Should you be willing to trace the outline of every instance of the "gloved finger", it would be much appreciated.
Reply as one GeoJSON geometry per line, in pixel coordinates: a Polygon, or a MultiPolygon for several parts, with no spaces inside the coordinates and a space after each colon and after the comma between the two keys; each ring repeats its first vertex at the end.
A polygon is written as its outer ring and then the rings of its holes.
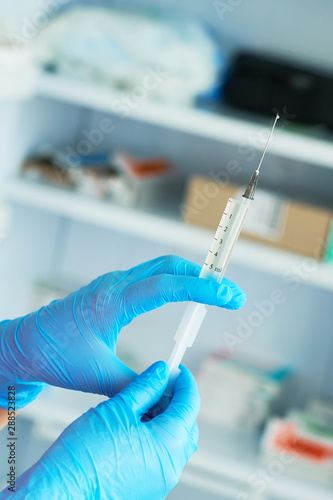
{"type": "MultiPolygon", "coordinates": [[[[107,367],[103,367],[105,371],[109,372],[111,371],[113,376],[112,389],[112,396],[114,396],[120,392],[138,377],[138,374],[126,365],[118,358],[114,355],[114,359],[112,362],[112,368],[110,362],[107,367]]],[[[104,374],[101,372],[100,380],[104,374]]],[[[98,362],[99,365],[99,359],[98,362]]]]}
{"type": "Polygon", "coordinates": [[[103,395],[112,398],[137,377],[137,374],[123,363],[120,359],[115,356],[105,344],[101,342],[101,344],[95,351],[95,357],[90,350],[77,350],[73,349],[63,353],[61,360],[56,354],[53,363],[61,365],[61,374],[56,374],[51,370],[45,371],[41,377],[43,382],[54,386],[73,389],[84,392],[103,395]],[[79,371],[73,370],[73,366],[82,366],[79,371]]]}
{"type": "Polygon", "coordinates": [[[197,422],[196,421],[191,431],[191,439],[194,443],[198,444],[199,436],[199,430],[197,422]]]}
{"type": "Polygon", "coordinates": [[[140,417],[142,416],[160,400],[167,386],[169,375],[169,368],[165,362],[160,361],[152,365],[120,392],[113,400],[120,400],[129,408],[140,417]]]}
{"type": "Polygon", "coordinates": [[[128,278],[129,276],[130,281],[134,283],[140,280],[161,274],[171,274],[187,276],[199,276],[201,270],[200,266],[190,261],[174,255],[166,255],[141,264],[131,269],[127,273],[128,278]]]}
{"type": "Polygon", "coordinates": [[[233,289],[223,284],[219,284],[212,280],[186,276],[168,275],[158,275],[130,285],[123,289],[123,300],[126,307],[124,307],[124,321],[128,324],[134,317],[157,308],[169,302],[193,301],[205,304],[223,307],[227,305],[231,308],[239,308],[245,303],[245,295],[238,287],[233,289]]]}
{"type": "Polygon", "coordinates": [[[199,431],[197,422],[196,421],[190,433],[190,435],[189,437],[192,450],[192,454],[197,450],[198,446],[199,435],[199,431]]]}
{"type": "Polygon", "coordinates": [[[174,394],[168,407],[163,413],[155,417],[149,424],[161,426],[166,428],[173,429],[180,425],[189,433],[195,424],[200,408],[200,398],[196,382],[190,371],[181,365],[181,372],[176,381],[174,387],[174,394]]]}
{"type": "Polygon", "coordinates": [[[233,310],[241,308],[244,304],[246,300],[246,296],[242,289],[240,287],[230,280],[226,279],[224,279],[221,284],[229,286],[231,290],[233,295],[233,299],[232,303],[226,304],[224,307],[227,309],[233,310]],[[236,303],[236,308],[235,306],[236,303]]]}
{"type": "Polygon", "coordinates": [[[229,286],[232,289],[240,289],[238,285],[233,281],[229,279],[224,277],[222,281],[222,284],[229,286]]]}
{"type": "Polygon", "coordinates": [[[7,411],[10,401],[8,401],[8,396],[10,395],[8,387],[14,386],[15,390],[15,410],[18,411],[26,406],[36,399],[45,386],[45,383],[22,382],[18,383],[14,382],[3,384],[1,384],[0,391],[0,408],[7,411]]]}

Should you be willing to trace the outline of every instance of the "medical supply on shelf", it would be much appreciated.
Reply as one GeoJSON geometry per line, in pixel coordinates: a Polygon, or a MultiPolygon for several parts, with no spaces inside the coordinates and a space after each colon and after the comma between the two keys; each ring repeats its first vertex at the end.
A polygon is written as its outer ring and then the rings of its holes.
{"type": "Polygon", "coordinates": [[[170,199],[170,193],[179,193],[180,198],[184,183],[166,158],[142,153],[114,152],[101,152],[84,156],[75,153],[74,149],[67,146],[66,148],[42,150],[38,151],[24,162],[21,168],[21,177],[31,181],[48,184],[58,187],[72,190],[89,197],[109,200],[113,202],[127,206],[135,206],[143,208],[150,208],[158,204],[162,206],[161,200],[170,199]]]}
{"type": "Polygon", "coordinates": [[[332,128],[333,124],[332,113],[326,112],[333,107],[333,83],[332,72],[324,69],[319,70],[307,63],[292,62],[280,54],[280,57],[263,55],[249,51],[243,51],[234,56],[226,73],[227,75],[223,93],[224,101],[227,105],[265,115],[270,114],[272,109],[287,109],[294,122],[308,125],[319,124],[332,128]],[[251,91],[244,92],[244,88],[251,89],[251,91]]]}
{"type": "Polygon", "coordinates": [[[119,152],[114,155],[113,160],[113,164],[122,179],[125,179],[127,189],[131,195],[131,199],[128,204],[134,205],[143,208],[148,208],[153,206],[162,208],[162,200],[166,200],[172,198],[171,193],[179,192],[180,198],[183,191],[184,183],[177,172],[168,160],[162,156],[158,155],[146,155],[142,153],[130,154],[126,152],[119,152]]]}
{"type": "Polygon", "coordinates": [[[313,416],[316,420],[319,425],[327,427],[331,429],[331,434],[333,439],[333,397],[325,396],[314,396],[307,401],[306,410],[308,414],[313,416]]]}
{"type": "MultiPolygon", "coordinates": [[[[333,214],[330,210],[298,202],[281,195],[259,188],[256,192],[256,201],[244,222],[240,237],[248,240],[308,256],[321,260],[326,254],[326,261],[333,261],[333,231],[330,235],[333,221],[333,214]]],[[[236,185],[217,181],[204,177],[195,176],[188,182],[186,198],[183,207],[183,218],[186,223],[214,229],[219,219],[220,205],[226,203],[229,197],[237,197],[242,192],[242,188],[236,185]],[[204,193],[217,193],[209,199],[204,193]],[[195,204],[201,202],[199,210],[194,209],[195,204]],[[201,201],[205,198],[205,204],[201,201]]]]}
{"type": "Polygon", "coordinates": [[[263,436],[261,444],[261,463],[268,466],[275,462],[281,473],[300,478],[306,481],[310,481],[318,483],[322,485],[333,487],[333,428],[325,426],[318,422],[314,414],[310,414],[306,411],[294,410],[285,418],[272,418],[268,424],[263,436]]]}
{"type": "Polygon", "coordinates": [[[198,96],[220,88],[220,74],[226,62],[217,43],[203,24],[178,15],[155,9],[148,14],[141,11],[85,6],[76,6],[51,21],[40,34],[35,44],[39,58],[45,67],[65,76],[84,82],[95,82],[116,91],[114,95],[110,94],[109,107],[123,117],[131,115],[131,110],[147,101],[156,101],[184,105],[192,105],[198,96]]]}
{"type": "Polygon", "coordinates": [[[218,351],[207,356],[202,364],[197,376],[202,401],[200,417],[205,422],[232,429],[240,429],[250,431],[259,428],[268,417],[272,410],[276,401],[281,395],[290,374],[290,370],[264,362],[238,357],[230,358],[230,353],[223,351],[218,351]]]}
{"type": "Polygon", "coordinates": [[[2,45],[0,42],[0,102],[7,102],[21,100],[26,100],[34,96],[37,78],[38,74],[37,69],[32,52],[29,47],[15,47],[15,51],[10,45],[2,45]]]}
{"type": "MultiPolygon", "coordinates": [[[[268,138],[261,160],[256,170],[250,180],[241,199],[229,198],[228,202],[217,229],[200,274],[200,278],[211,279],[221,283],[224,276],[232,251],[241,231],[249,206],[253,200],[259,175],[260,168],[279,116],[277,114],[268,138]]],[[[203,304],[190,303],[187,308],[175,336],[175,346],[168,361],[168,365],[170,369],[170,377],[168,386],[165,395],[167,397],[172,397],[174,383],[179,373],[179,366],[187,348],[192,346],[207,312],[207,306],[203,304]]]]}
{"type": "Polygon", "coordinates": [[[333,218],[330,224],[329,231],[326,247],[325,261],[328,263],[333,263],[333,218]]]}

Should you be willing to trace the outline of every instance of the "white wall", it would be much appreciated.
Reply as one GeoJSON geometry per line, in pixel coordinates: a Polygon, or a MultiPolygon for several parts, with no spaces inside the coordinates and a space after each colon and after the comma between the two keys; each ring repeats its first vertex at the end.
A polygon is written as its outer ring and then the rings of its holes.
{"type": "Polygon", "coordinates": [[[181,12],[190,12],[212,25],[219,36],[227,45],[231,44],[234,48],[239,47],[251,48],[261,51],[268,51],[298,60],[308,61],[316,65],[321,65],[333,70],[332,49],[333,42],[332,20],[333,16],[333,3],[329,0],[251,0],[221,0],[219,4],[229,5],[231,10],[225,12],[224,19],[220,19],[214,6],[217,2],[213,0],[185,0],[181,2],[173,0],[142,0],[138,2],[134,0],[116,0],[113,4],[120,7],[126,5],[143,5],[152,7],[160,5],[174,13],[181,12]]]}
{"type": "MultiPolygon", "coordinates": [[[[106,0],[81,2],[86,4],[153,9],[160,6],[167,10],[173,15],[185,13],[191,13],[212,26],[220,39],[225,42],[226,47],[237,48],[251,48],[256,50],[272,52],[295,60],[308,62],[317,66],[325,67],[333,71],[333,63],[331,52],[333,41],[332,19],[333,15],[333,3],[329,0],[235,0],[220,0],[220,3],[230,7],[221,19],[215,7],[217,2],[213,0],[185,0],[181,2],[174,0],[106,0]]],[[[41,0],[13,0],[7,2],[1,1],[0,8],[0,31],[21,30],[23,15],[30,19],[40,10],[41,0]]],[[[59,9],[79,1],[54,0],[59,9]]]]}

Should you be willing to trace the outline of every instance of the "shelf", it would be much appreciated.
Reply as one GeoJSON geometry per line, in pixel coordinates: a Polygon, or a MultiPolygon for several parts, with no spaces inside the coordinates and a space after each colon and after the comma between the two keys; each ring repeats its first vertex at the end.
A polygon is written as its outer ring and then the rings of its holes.
{"type": "Polygon", "coordinates": [[[158,243],[165,243],[182,248],[189,246],[196,251],[203,252],[208,249],[212,235],[211,231],[186,225],[174,218],[169,218],[142,211],[135,208],[124,207],[84,196],[68,191],[44,185],[40,185],[20,179],[16,179],[5,183],[5,190],[10,201],[48,211],[52,213],[106,228],[115,230],[154,241],[158,243]]]}
{"type": "MultiPolygon", "coordinates": [[[[68,191],[19,179],[6,180],[4,187],[8,198],[13,203],[43,210],[61,216],[132,235],[166,245],[169,248],[186,251],[190,250],[194,253],[201,254],[204,258],[211,242],[213,232],[199,227],[187,225],[177,218],[175,214],[169,214],[159,215],[146,212],[133,208],[124,207],[107,202],[93,199],[68,191]]],[[[242,266],[248,267],[274,275],[280,276],[296,267],[302,269],[306,261],[306,257],[257,244],[240,239],[235,248],[232,257],[232,262],[242,266]]],[[[309,275],[305,283],[332,291],[333,287],[333,265],[318,263],[317,269],[309,275]]]]}
{"type": "MultiPolygon", "coordinates": [[[[191,472],[188,483],[193,485],[193,478],[196,478],[196,487],[204,489],[225,499],[225,494],[229,494],[231,498],[244,498],[240,495],[248,494],[250,498],[255,498],[256,489],[250,486],[249,478],[253,478],[257,475],[259,470],[265,469],[265,465],[259,463],[257,455],[254,455],[251,464],[244,461],[240,456],[238,460],[230,459],[227,453],[223,452],[218,455],[210,454],[207,448],[200,454],[200,447],[198,453],[192,457],[190,462],[191,468],[191,472]],[[208,478],[204,477],[204,472],[206,472],[208,478]],[[196,469],[198,474],[193,474],[196,469]]],[[[271,482],[267,484],[264,498],[273,498],[277,500],[332,500],[332,488],[319,485],[295,478],[282,473],[281,477],[275,478],[271,477],[271,482]]],[[[235,441],[234,444],[239,448],[241,443],[235,441]]],[[[246,446],[242,445],[242,452],[246,452],[246,446]]],[[[187,482],[186,475],[182,481],[187,482]]],[[[184,473],[188,473],[186,469],[184,473]]]]}
{"type": "MultiPolygon", "coordinates": [[[[190,459],[191,471],[195,468],[203,474],[204,471],[208,477],[212,478],[217,486],[219,482],[230,490],[236,490],[231,498],[239,498],[240,493],[247,493],[250,498],[256,498],[257,490],[252,486],[256,484],[255,480],[250,483],[248,479],[258,474],[259,469],[265,469],[265,464],[260,463],[258,456],[259,452],[260,435],[255,433],[239,432],[208,424],[199,420],[200,437],[198,452],[190,459]]],[[[266,484],[265,498],[273,498],[277,500],[328,500],[332,498],[332,489],[330,488],[288,476],[286,467],[285,471],[266,484]]],[[[216,488],[216,495],[219,489],[216,488]]],[[[222,494],[220,498],[225,498],[222,494]]]]}
{"type": "MultiPolygon", "coordinates": [[[[246,144],[252,145],[259,150],[263,149],[262,133],[267,129],[267,137],[269,130],[269,126],[264,127],[262,123],[255,123],[247,120],[187,107],[178,107],[145,101],[130,111],[129,119],[137,120],[142,122],[159,126],[179,132],[186,133],[238,146],[246,144]]],[[[36,91],[37,95],[78,105],[113,114],[117,114],[115,107],[115,102],[123,97],[123,93],[96,84],[82,83],[65,77],[50,75],[42,73],[38,81],[36,91]]],[[[282,127],[277,129],[270,146],[269,153],[282,157],[309,164],[314,164],[333,169],[333,142],[298,133],[288,131],[288,127],[282,127]]]]}

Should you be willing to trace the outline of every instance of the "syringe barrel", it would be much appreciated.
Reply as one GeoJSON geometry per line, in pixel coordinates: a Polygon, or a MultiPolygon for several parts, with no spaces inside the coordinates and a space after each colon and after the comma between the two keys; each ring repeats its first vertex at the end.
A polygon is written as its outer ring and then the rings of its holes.
{"type": "MultiPolygon", "coordinates": [[[[200,278],[210,279],[221,282],[225,273],[233,248],[238,238],[247,212],[250,204],[251,200],[243,198],[241,200],[229,199],[228,203],[216,232],[211,246],[200,274],[200,278]]],[[[170,373],[169,383],[165,394],[170,397],[172,396],[174,383],[179,373],[179,366],[187,348],[192,346],[204,319],[207,311],[207,306],[202,304],[190,303],[187,308],[175,336],[175,345],[168,362],[170,373]]]]}
{"type": "Polygon", "coordinates": [[[242,228],[245,217],[252,200],[244,198],[239,199],[230,198],[228,202],[217,229],[212,243],[206,258],[200,274],[200,278],[211,279],[221,283],[229,262],[234,246],[237,241],[242,228]]]}
{"type": "MultiPolygon", "coordinates": [[[[231,256],[232,251],[241,231],[245,217],[252,200],[257,181],[260,168],[277,121],[280,115],[277,114],[262,157],[259,166],[253,175],[247,188],[242,198],[238,200],[230,197],[219,224],[212,243],[200,274],[200,278],[215,280],[220,283],[223,278],[231,256]]],[[[206,306],[191,303],[188,307],[181,323],[177,331],[175,338],[176,343],[168,363],[170,370],[170,379],[168,387],[165,394],[165,403],[172,395],[174,383],[179,373],[179,365],[187,348],[192,346],[205,316],[207,310],[206,306]]]]}

